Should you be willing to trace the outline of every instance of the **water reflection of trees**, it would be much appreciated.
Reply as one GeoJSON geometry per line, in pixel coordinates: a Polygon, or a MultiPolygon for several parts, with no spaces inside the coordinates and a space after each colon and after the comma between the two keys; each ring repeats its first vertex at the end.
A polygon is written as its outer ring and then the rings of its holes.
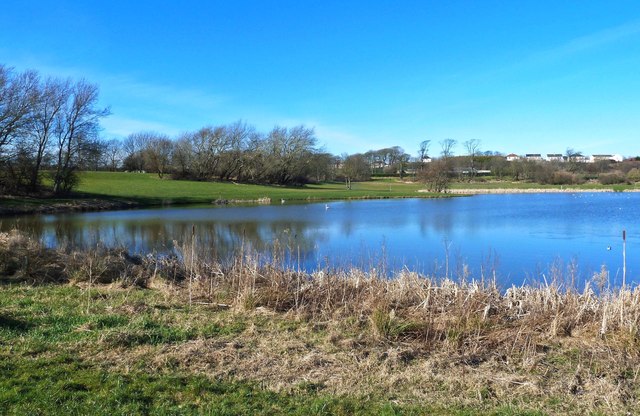
{"type": "MultiPolygon", "coordinates": [[[[265,259],[273,255],[274,245],[283,250],[277,254],[286,264],[306,268],[352,266],[378,269],[387,262],[390,267],[407,267],[441,276],[447,274],[455,277],[474,276],[491,276],[498,267],[512,278],[521,279],[526,272],[541,273],[533,267],[537,261],[545,265],[557,255],[567,256],[579,254],[581,275],[589,276],[603,264],[608,264],[613,280],[621,266],[619,230],[626,224],[632,224],[640,209],[635,198],[609,218],[604,212],[607,200],[594,207],[581,204],[573,208],[570,198],[551,198],[550,202],[540,196],[499,197],[495,196],[452,200],[335,202],[327,210],[324,205],[245,207],[194,209],[146,210],[117,213],[50,215],[1,219],[0,228],[6,230],[16,227],[42,240],[49,246],[90,247],[98,245],[121,246],[138,253],[172,253],[175,240],[178,245],[190,244],[194,232],[198,250],[202,255],[229,258],[242,247],[262,254],[265,259]],[[612,245],[614,250],[606,251],[607,245],[612,245]]],[[[638,238],[630,233],[629,239],[638,238]]]]}
{"type": "Polygon", "coordinates": [[[171,253],[176,245],[180,247],[189,244],[195,239],[196,247],[200,255],[213,256],[223,259],[231,257],[241,249],[263,253],[272,253],[274,245],[284,253],[292,253],[303,258],[312,257],[317,242],[326,239],[322,230],[303,220],[279,220],[261,221],[257,220],[239,221],[179,221],[116,219],[96,219],[88,220],[80,216],[35,216],[22,219],[20,222],[12,221],[3,222],[0,226],[2,230],[18,228],[43,241],[49,246],[69,249],[80,248],[90,248],[99,245],[110,247],[124,247],[135,253],[171,253]]]}

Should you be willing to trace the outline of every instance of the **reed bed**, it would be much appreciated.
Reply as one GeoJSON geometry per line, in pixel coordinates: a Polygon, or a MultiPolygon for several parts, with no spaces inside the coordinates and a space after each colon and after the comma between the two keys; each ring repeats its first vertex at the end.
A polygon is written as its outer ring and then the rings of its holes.
{"type": "MultiPolygon", "coordinates": [[[[581,288],[565,283],[572,279],[557,275],[544,284],[499,289],[493,279],[456,281],[401,270],[391,278],[377,271],[324,269],[309,273],[285,266],[283,251],[267,259],[243,249],[231,262],[220,262],[193,240],[175,246],[175,256],[133,256],[125,251],[98,247],[90,251],[50,250],[17,231],[0,234],[0,277],[5,283],[99,285],[151,288],[166,292],[186,305],[203,305],[240,316],[270,316],[295,322],[303,335],[320,328],[324,337],[320,344],[307,344],[289,334],[245,331],[236,341],[257,347],[250,352],[239,354],[237,348],[194,342],[154,350],[152,361],[160,367],[170,359],[181,361],[184,368],[215,375],[257,380],[276,389],[287,388],[302,381],[317,383],[337,394],[373,394],[392,391],[401,401],[414,402],[422,400],[451,401],[472,406],[490,402],[578,414],[584,411],[623,414],[640,410],[638,382],[640,363],[640,287],[607,287],[608,271],[602,270],[581,288]]],[[[127,353],[118,350],[119,361],[127,353]]]]}

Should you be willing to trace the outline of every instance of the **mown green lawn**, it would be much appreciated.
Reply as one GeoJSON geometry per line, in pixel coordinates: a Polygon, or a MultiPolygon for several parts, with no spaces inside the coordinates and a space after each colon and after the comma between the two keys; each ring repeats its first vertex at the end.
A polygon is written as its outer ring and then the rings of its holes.
{"type": "MultiPolygon", "coordinates": [[[[426,188],[424,183],[397,180],[393,178],[380,178],[365,182],[353,182],[351,191],[341,183],[331,183],[293,187],[271,186],[215,182],[179,181],[168,179],[160,179],[156,174],[148,174],[113,172],[84,172],[80,174],[81,181],[77,191],[93,196],[129,199],[156,204],[165,202],[180,203],[209,203],[217,199],[236,200],[255,200],[266,197],[271,198],[273,202],[278,202],[282,199],[299,201],[308,200],[366,198],[431,197],[445,195],[417,192],[426,188]]],[[[502,181],[472,182],[463,181],[451,183],[451,189],[524,189],[555,188],[576,189],[604,189],[625,190],[639,188],[635,185],[606,185],[594,184],[570,185],[543,185],[535,183],[502,181]]]]}
{"type": "Polygon", "coordinates": [[[347,189],[343,183],[330,183],[293,187],[257,185],[226,182],[206,182],[175,180],[167,178],[161,179],[155,174],[128,173],[122,172],[79,172],[79,184],[73,194],[65,198],[18,197],[0,198],[0,212],[3,208],[10,213],[22,213],[37,212],[39,208],[55,206],[74,205],[85,202],[92,206],[96,199],[115,203],[116,207],[133,203],[139,206],[152,206],[178,204],[209,204],[216,201],[243,202],[255,202],[269,200],[274,204],[279,204],[283,199],[287,202],[329,200],[422,197],[445,197],[449,195],[418,192],[425,185],[385,178],[364,182],[352,183],[352,189],[347,189]]]}
{"type": "MultiPolygon", "coordinates": [[[[316,184],[297,187],[271,186],[233,183],[229,182],[206,182],[173,180],[168,178],[160,179],[156,174],[115,172],[79,172],[80,182],[73,197],[52,199],[24,198],[0,199],[0,207],[22,207],[27,209],[41,205],[60,204],[81,199],[125,200],[142,206],[176,204],[208,204],[218,200],[224,200],[238,202],[245,201],[250,202],[270,197],[271,203],[279,203],[283,199],[288,202],[298,201],[379,198],[433,197],[446,197],[451,195],[435,193],[417,192],[427,187],[421,182],[401,181],[394,178],[378,178],[364,182],[354,182],[351,189],[347,189],[343,183],[335,183],[316,184]]],[[[451,189],[505,189],[560,188],[560,185],[543,185],[534,183],[502,181],[472,182],[463,181],[451,183],[451,189]]],[[[562,186],[566,189],[612,189],[618,191],[637,189],[638,185],[612,185],[585,184],[581,185],[562,186]]]]}
{"type": "Polygon", "coordinates": [[[368,198],[418,197],[426,195],[416,192],[425,186],[418,183],[406,183],[398,181],[378,180],[353,184],[350,191],[341,183],[333,183],[300,187],[287,187],[240,184],[225,182],[212,182],[180,181],[168,179],[160,179],[156,174],[125,173],[119,172],[83,172],[80,176],[81,181],[77,191],[92,196],[131,199],[149,203],[209,203],[216,200],[255,200],[267,197],[278,203],[281,199],[290,200],[368,198]]]}
{"type": "MultiPolygon", "coordinates": [[[[341,183],[329,183],[296,187],[272,186],[216,182],[179,181],[168,179],[160,179],[156,174],[148,174],[113,172],[83,172],[80,177],[81,181],[77,190],[89,196],[130,199],[154,204],[163,203],[209,203],[216,200],[255,200],[266,197],[277,203],[282,199],[289,201],[320,200],[360,198],[385,198],[446,196],[441,194],[419,193],[418,190],[425,189],[425,184],[418,182],[405,182],[390,178],[382,178],[364,182],[353,182],[351,191],[341,183]]],[[[499,181],[497,182],[452,182],[451,189],[521,189],[560,188],[560,185],[542,185],[536,183],[499,181]]],[[[624,185],[608,186],[596,184],[563,186],[574,189],[633,189],[634,185],[624,185]]]]}

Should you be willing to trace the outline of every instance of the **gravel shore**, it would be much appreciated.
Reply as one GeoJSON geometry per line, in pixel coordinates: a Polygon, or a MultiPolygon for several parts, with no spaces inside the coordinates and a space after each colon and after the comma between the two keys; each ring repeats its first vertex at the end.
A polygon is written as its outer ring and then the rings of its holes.
{"type": "MultiPolygon", "coordinates": [[[[633,189],[621,191],[617,191],[613,189],[587,189],[565,188],[498,188],[492,189],[486,188],[484,189],[451,189],[447,190],[447,193],[452,194],[466,195],[485,194],[519,194],[550,193],[597,193],[620,192],[640,192],[640,189],[633,189]]],[[[420,190],[417,192],[428,192],[428,190],[420,190]]]]}

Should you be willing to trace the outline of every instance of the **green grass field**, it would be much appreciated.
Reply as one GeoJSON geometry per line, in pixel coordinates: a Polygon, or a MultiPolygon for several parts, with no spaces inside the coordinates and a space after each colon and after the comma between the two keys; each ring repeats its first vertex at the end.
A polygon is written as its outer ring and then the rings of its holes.
{"type": "Polygon", "coordinates": [[[416,192],[424,186],[416,183],[407,183],[391,180],[377,180],[353,184],[350,191],[342,183],[333,183],[300,187],[286,187],[214,182],[180,181],[168,179],[160,179],[156,174],[148,174],[112,172],[83,172],[80,176],[81,181],[77,191],[90,196],[130,199],[146,203],[209,203],[218,199],[231,200],[246,200],[251,201],[263,198],[271,198],[273,202],[278,202],[282,199],[300,201],[310,199],[384,198],[407,197],[419,197],[424,195],[416,192]]]}
{"type": "MultiPolygon", "coordinates": [[[[218,199],[251,201],[267,197],[276,203],[283,199],[290,201],[372,198],[428,197],[446,196],[441,194],[417,192],[426,187],[424,183],[403,181],[393,178],[382,178],[364,182],[353,182],[351,191],[341,183],[331,183],[293,187],[270,186],[219,182],[178,181],[169,179],[160,179],[154,174],[148,174],[113,172],[83,172],[80,176],[81,181],[77,191],[93,197],[122,198],[151,204],[172,203],[209,203],[218,199]]],[[[559,188],[584,190],[595,189],[605,189],[624,190],[637,189],[636,185],[611,185],[589,184],[564,186],[556,185],[544,185],[527,182],[494,181],[488,182],[465,182],[452,182],[451,189],[518,189],[559,188]]]]}
{"type": "MultiPolygon", "coordinates": [[[[364,182],[354,182],[351,189],[347,189],[343,183],[315,184],[297,187],[292,187],[257,185],[226,182],[204,182],[161,179],[155,174],[127,173],[123,172],[79,172],[80,183],[74,195],[68,198],[0,198],[0,213],[48,212],[41,207],[63,208],[48,211],[65,211],[64,206],[85,203],[90,209],[92,204],[97,205],[93,200],[132,203],[138,206],[153,206],[177,204],[209,204],[216,201],[255,202],[259,200],[270,199],[271,203],[278,204],[283,199],[288,202],[352,199],[383,198],[413,198],[447,197],[452,195],[437,193],[418,192],[426,187],[424,183],[399,180],[395,178],[379,178],[364,182]]],[[[559,189],[561,185],[541,185],[536,183],[503,181],[469,182],[464,181],[451,183],[451,189],[559,189]]],[[[638,189],[638,185],[614,185],[582,184],[582,185],[561,186],[565,189],[588,190],[611,189],[617,191],[638,189]]],[[[96,206],[92,209],[111,209],[124,207],[116,204],[111,207],[108,204],[104,206],[96,206]]]]}
{"type": "Polygon", "coordinates": [[[11,197],[0,198],[0,215],[51,212],[120,209],[135,206],[152,206],[186,204],[210,204],[220,200],[235,203],[270,202],[278,205],[282,199],[290,203],[294,202],[330,200],[422,197],[446,197],[450,195],[417,192],[424,187],[423,184],[384,178],[365,182],[352,183],[352,189],[347,189],[343,183],[330,183],[293,187],[257,185],[226,182],[204,182],[161,179],[155,174],[128,173],[122,172],[79,172],[80,182],[73,195],[65,198],[11,197]]]}

